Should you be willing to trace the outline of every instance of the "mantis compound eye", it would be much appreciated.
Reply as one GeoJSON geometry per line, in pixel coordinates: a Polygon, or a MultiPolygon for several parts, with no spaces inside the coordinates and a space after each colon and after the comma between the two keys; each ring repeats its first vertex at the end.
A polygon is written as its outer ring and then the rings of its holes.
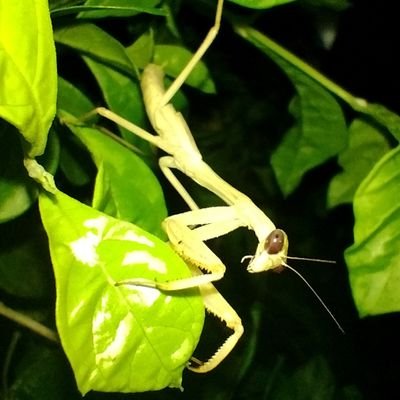
{"type": "Polygon", "coordinates": [[[265,242],[264,247],[268,254],[277,254],[282,251],[284,245],[285,235],[283,231],[279,229],[275,229],[270,233],[265,242]]]}

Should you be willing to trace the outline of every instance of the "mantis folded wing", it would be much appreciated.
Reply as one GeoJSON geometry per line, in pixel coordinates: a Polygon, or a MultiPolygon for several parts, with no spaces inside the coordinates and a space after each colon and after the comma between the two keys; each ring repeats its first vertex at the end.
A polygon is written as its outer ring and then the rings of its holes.
{"type": "Polygon", "coordinates": [[[243,333],[243,326],[238,315],[211,283],[222,278],[225,272],[225,266],[215,253],[210,250],[204,242],[210,239],[223,235],[240,227],[246,227],[255,232],[259,243],[246,270],[253,273],[278,268],[285,264],[288,247],[288,239],[284,232],[276,228],[272,221],[244,194],[230,185],[218,175],[204,162],[186,122],[181,114],[169,103],[215,38],[219,30],[224,0],[218,0],[215,23],[198,49],[184,69],[167,90],[163,87],[163,68],[153,64],[148,65],[143,71],[141,85],[145,105],[148,117],[157,135],[153,135],[104,108],[96,109],[97,113],[113,121],[165,151],[168,155],[160,158],[159,163],[161,170],[192,210],[165,218],[163,226],[174,249],[189,265],[192,271],[192,277],[163,283],[146,280],[138,280],[122,281],[117,284],[138,285],[152,287],[162,290],[171,291],[194,287],[199,287],[206,309],[224,321],[233,332],[209,360],[203,363],[193,359],[196,366],[192,365],[187,368],[197,372],[207,372],[216,367],[231,351],[243,333]],[[172,169],[177,169],[205,188],[214,193],[225,202],[226,206],[200,209],[174,174],[172,169]]]}

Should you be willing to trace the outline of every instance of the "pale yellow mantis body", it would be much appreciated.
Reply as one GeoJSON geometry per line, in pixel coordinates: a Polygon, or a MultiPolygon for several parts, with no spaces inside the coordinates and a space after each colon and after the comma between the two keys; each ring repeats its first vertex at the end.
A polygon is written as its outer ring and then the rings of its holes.
{"type": "Polygon", "coordinates": [[[254,232],[258,240],[254,256],[245,256],[250,259],[247,270],[252,273],[281,268],[286,265],[288,246],[288,236],[281,230],[276,228],[274,224],[262,210],[256,206],[250,198],[229,184],[204,162],[188,126],[182,115],[173,108],[170,101],[216,37],[220,26],[223,4],[223,0],[218,0],[214,24],[198,49],[184,69],[166,91],[163,82],[164,73],[160,66],[151,64],[144,69],[141,80],[142,93],[148,117],[157,135],[148,132],[104,108],[97,108],[97,113],[123,127],[169,154],[160,158],[159,162],[160,168],[191,209],[190,211],[170,216],[162,223],[173,249],[189,264],[193,277],[161,283],[145,279],[138,279],[118,282],[118,284],[149,286],[164,291],[174,291],[194,287],[198,287],[203,298],[206,309],[225,322],[233,332],[209,360],[203,362],[193,359],[194,364],[187,368],[197,372],[208,372],[217,366],[232,350],[243,333],[243,327],[239,316],[211,283],[223,278],[226,268],[218,256],[203,242],[228,233],[240,227],[246,227],[254,232]],[[200,209],[174,174],[173,169],[179,170],[200,185],[217,195],[227,205],[200,209]]]}

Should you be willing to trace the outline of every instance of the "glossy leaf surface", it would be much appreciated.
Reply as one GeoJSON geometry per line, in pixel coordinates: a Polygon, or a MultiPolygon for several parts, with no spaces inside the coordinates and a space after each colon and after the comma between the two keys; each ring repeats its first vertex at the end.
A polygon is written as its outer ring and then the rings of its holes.
{"type": "Polygon", "coordinates": [[[196,346],[201,332],[204,316],[203,304],[196,289],[170,294],[162,293],[155,289],[129,286],[115,286],[116,282],[127,279],[142,278],[164,281],[190,276],[190,272],[182,260],[163,242],[134,225],[112,218],[77,201],[60,192],[54,196],[40,195],[40,209],[44,225],[49,238],[51,255],[56,278],[57,295],[56,318],[58,331],[65,351],[71,363],[80,391],[84,394],[90,390],[107,391],[134,392],[160,389],[166,387],[181,387],[182,372],[196,346]]]}

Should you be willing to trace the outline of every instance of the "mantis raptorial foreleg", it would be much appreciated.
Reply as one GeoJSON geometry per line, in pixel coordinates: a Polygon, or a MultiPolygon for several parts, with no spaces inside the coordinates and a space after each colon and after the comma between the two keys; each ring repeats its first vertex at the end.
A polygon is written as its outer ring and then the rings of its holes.
{"type": "Polygon", "coordinates": [[[272,221],[245,195],[227,183],[204,162],[191,133],[183,117],[169,103],[213,41],[219,30],[222,13],[223,0],[218,0],[214,24],[204,40],[187,65],[166,91],[163,85],[163,72],[161,67],[151,64],[144,69],[141,81],[142,92],[148,117],[157,135],[153,135],[104,108],[97,108],[98,113],[120,125],[136,135],[165,151],[170,155],[160,158],[160,167],[167,178],[189,206],[191,211],[168,217],[163,224],[172,246],[188,263],[192,271],[192,277],[168,282],[158,282],[140,279],[118,282],[118,284],[150,286],[162,290],[178,290],[194,287],[199,287],[206,309],[224,321],[234,332],[205,364],[193,359],[197,365],[188,367],[197,372],[206,372],[214,368],[228,355],[243,333],[241,319],[211,283],[222,278],[226,268],[220,259],[207,246],[204,241],[223,235],[241,226],[246,227],[254,231],[259,241],[256,251],[247,268],[249,272],[259,272],[279,267],[285,263],[288,245],[287,235],[282,231],[276,229],[272,221]],[[214,193],[223,200],[226,206],[200,209],[173,172],[173,168],[179,170],[200,185],[214,193]]]}

